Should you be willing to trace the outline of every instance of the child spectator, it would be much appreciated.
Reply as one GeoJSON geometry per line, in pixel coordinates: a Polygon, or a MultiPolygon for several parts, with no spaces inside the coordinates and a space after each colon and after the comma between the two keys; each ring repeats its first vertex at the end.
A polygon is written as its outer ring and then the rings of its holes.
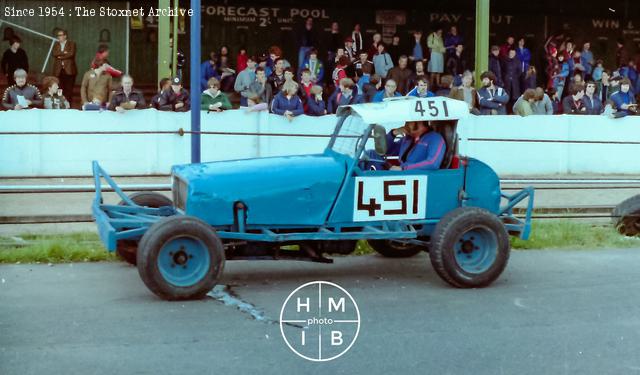
{"type": "Polygon", "coordinates": [[[282,115],[286,117],[290,122],[295,117],[303,114],[304,112],[301,99],[297,96],[298,88],[298,84],[292,81],[284,83],[282,91],[275,96],[271,106],[271,112],[275,114],[282,115]]]}
{"type": "Polygon", "coordinates": [[[153,96],[151,100],[150,107],[159,110],[161,110],[160,105],[160,100],[163,92],[167,90],[171,89],[171,79],[169,78],[163,78],[159,81],[158,86],[158,90],[157,94],[153,96]]]}
{"type": "Polygon", "coordinates": [[[602,79],[602,73],[604,72],[603,61],[600,59],[596,61],[596,65],[593,69],[592,75],[592,79],[597,83],[600,83],[602,79]]]}
{"type": "Polygon", "coordinates": [[[305,69],[309,70],[311,81],[315,84],[323,81],[324,75],[324,66],[322,62],[318,58],[318,51],[314,48],[312,48],[309,53],[309,56],[304,61],[300,69],[300,76],[305,69]]]}
{"type": "Polygon", "coordinates": [[[48,76],[43,79],[42,87],[43,97],[43,107],[46,109],[69,109],[70,105],[67,99],[64,97],[62,89],[59,86],[59,78],[52,76],[48,76]]]}
{"type": "Polygon", "coordinates": [[[142,92],[133,88],[133,78],[129,75],[122,75],[121,86],[112,96],[108,110],[114,110],[120,113],[124,113],[126,110],[137,109],[143,109],[147,106],[142,92]]]}
{"type": "Polygon", "coordinates": [[[312,116],[321,116],[327,114],[326,105],[323,99],[322,95],[323,91],[321,86],[315,85],[311,87],[307,102],[307,105],[305,110],[305,114],[312,116]]]}
{"type": "Polygon", "coordinates": [[[339,59],[335,68],[332,74],[332,79],[334,83],[335,86],[338,87],[342,79],[347,78],[346,69],[350,62],[349,58],[345,55],[341,55],[339,59]]]}
{"type": "Polygon", "coordinates": [[[213,77],[208,80],[208,89],[203,92],[201,98],[201,110],[204,110],[218,112],[232,108],[231,104],[228,98],[220,89],[220,82],[217,78],[213,77]]]}
{"type": "Polygon", "coordinates": [[[301,99],[303,103],[303,109],[306,114],[308,110],[308,100],[311,94],[310,93],[313,83],[311,80],[311,72],[307,69],[303,69],[301,76],[301,81],[299,85],[299,91],[298,95],[301,99]]]}

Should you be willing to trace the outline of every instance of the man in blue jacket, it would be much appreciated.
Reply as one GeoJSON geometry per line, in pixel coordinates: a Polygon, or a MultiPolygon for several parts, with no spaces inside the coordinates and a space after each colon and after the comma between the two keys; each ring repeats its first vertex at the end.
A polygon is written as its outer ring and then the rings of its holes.
{"type": "Polygon", "coordinates": [[[496,75],[492,72],[488,71],[481,74],[482,89],[478,90],[478,95],[480,111],[482,115],[506,115],[506,105],[509,100],[509,96],[503,88],[496,86],[496,75]]]}
{"type": "Polygon", "coordinates": [[[398,156],[400,165],[395,165],[388,168],[389,164],[382,160],[382,156],[376,154],[374,150],[368,150],[367,155],[370,159],[362,166],[366,169],[371,169],[378,170],[382,169],[397,170],[430,170],[439,169],[446,151],[446,144],[444,139],[441,134],[431,129],[427,122],[421,121],[415,121],[411,122],[407,122],[404,127],[391,130],[386,136],[387,140],[387,149],[386,156],[398,156]]]}
{"type": "Polygon", "coordinates": [[[417,86],[410,91],[406,96],[420,97],[421,98],[434,97],[435,95],[434,93],[428,90],[428,79],[424,77],[422,77],[417,81],[417,86]]]}
{"type": "Polygon", "coordinates": [[[617,111],[616,113],[616,117],[620,117],[637,113],[637,106],[634,95],[630,90],[631,84],[630,80],[627,78],[622,78],[620,85],[620,90],[616,92],[612,95],[610,99],[614,104],[617,111]]]}

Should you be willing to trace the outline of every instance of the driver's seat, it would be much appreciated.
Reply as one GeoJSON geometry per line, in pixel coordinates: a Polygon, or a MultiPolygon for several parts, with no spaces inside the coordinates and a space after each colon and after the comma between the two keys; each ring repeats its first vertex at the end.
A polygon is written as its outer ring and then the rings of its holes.
{"type": "Polygon", "coordinates": [[[440,166],[440,169],[447,169],[451,168],[453,162],[458,152],[458,142],[456,129],[457,125],[457,121],[438,121],[431,125],[433,129],[437,132],[441,134],[445,142],[446,148],[444,157],[440,166]]]}

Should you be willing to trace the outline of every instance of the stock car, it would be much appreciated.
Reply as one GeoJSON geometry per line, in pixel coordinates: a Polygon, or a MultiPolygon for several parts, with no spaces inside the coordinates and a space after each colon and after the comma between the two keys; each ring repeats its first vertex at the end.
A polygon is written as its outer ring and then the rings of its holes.
{"type": "Polygon", "coordinates": [[[485,287],[495,281],[506,267],[510,253],[509,235],[527,239],[530,232],[534,190],[530,186],[510,196],[502,192],[497,174],[484,162],[458,154],[457,120],[469,115],[466,103],[442,97],[428,98],[401,97],[373,103],[339,107],[335,129],[323,153],[177,165],[172,168],[172,200],[156,193],[136,193],[127,197],[97,161],[92,162],[96,190],[92,210],[102,242],[109,251],[116,251],[137,267],[140,277],[151,291],[165,300],[200,299],[218,283],[227,259],[294,259],[331,263],[330,254],[350,254],[362,240],[382,256],[391,258],[410,257],[426,251],[434,270],[446,283],[459,288],[485,287]],[[439,170],[373,170],[363,167],[371,154],[363,151],[374,148],[381,159],[393,163],[386,155],[386,132],[407,121],[425,121],[446,140],[446,151],[439,170]],[[101,188],[103,178],[123,200],[119,205],[103,204],[101,188]],[[522,201],[526,208],[524,218],[514,217],[513,208],[522,201]]]}

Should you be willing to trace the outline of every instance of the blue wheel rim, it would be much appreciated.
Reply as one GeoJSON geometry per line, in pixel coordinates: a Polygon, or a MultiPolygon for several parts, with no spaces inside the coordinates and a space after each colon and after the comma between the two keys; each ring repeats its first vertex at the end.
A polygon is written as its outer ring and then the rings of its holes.
{"type": "Polygon", "coordinates": [[[211,262],[207,246],[198,238],[181,236],[173,238],[166,242],[160,250],[157,260],[157,266],[163,278],[169,283],[179,287],[187,287],[195,285],[203,279],[209,270],[211,262]]]}
{"type": "Polygon", "coordinates": [[[495,262],[497,257],[498,243],[496,235],[493,231],[485,227],[476,227],[464,233],[457,241],[454,247],[455,255],[455,259],[460,268],[468,273],[479,274],[487,271],[495,262]]]}

